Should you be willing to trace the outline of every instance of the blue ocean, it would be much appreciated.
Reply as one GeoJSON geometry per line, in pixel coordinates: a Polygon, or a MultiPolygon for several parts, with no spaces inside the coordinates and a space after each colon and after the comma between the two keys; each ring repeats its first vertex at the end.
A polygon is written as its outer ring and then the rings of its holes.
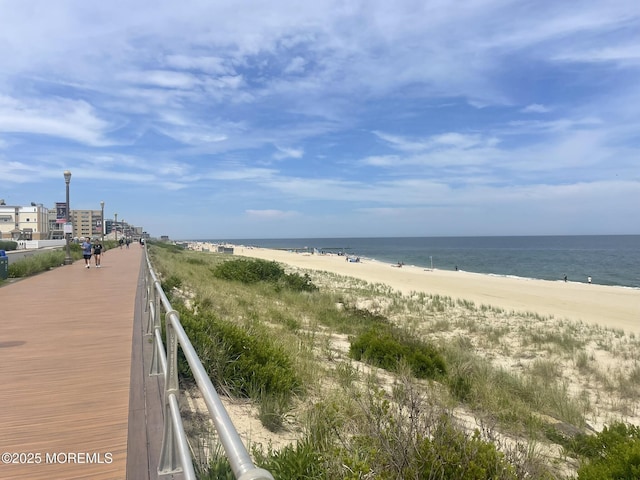
{"type": "Polygon", "coordinates": [[[597,284],[640,288],[640,235],[603,235],[599,236],[512,236],[490,237],[415,237],[393,238],[323,238],[257,239],[223,239],[203,240],[209,242],[226,242],[234,244],[278,249],[313,250],[347,254],[392,263],[403,262],[408,265],[445,270],[456,270],[496,275],[522,277],[549,280],[562,280],[566,274],[568,281],[586,282],[588,276],[592,277],[592,283],[597,284]]]}

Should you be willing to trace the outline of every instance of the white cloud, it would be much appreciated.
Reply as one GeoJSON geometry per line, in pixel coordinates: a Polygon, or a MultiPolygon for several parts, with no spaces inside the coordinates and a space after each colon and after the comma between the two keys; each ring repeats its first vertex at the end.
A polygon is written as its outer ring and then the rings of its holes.
{"type": "Polygon", "coordinates": [[[204,176],[208,178],[218,180],[265,180],[271,178],[276,172],[275,170],[260,168],[249,168],[240,166],[235,169],[225,169],[213,170],[204,176]]]}
{"type": "Polygon", "coordinates": [[[391,167],[402,162],[401,157],[394,155],[377,155],[364,158],[361,162],[362,164],[366,165],[384,167],[391,167]]]}
{"type": "Polygon", "coordinates": [[[98,117],[93,107],[85,101],[60,98],[34,99],[24,101],[6,96],[0,96],[0,132],[36,134],[62,138],[89,145],[97,146],[110,144],[105,137],[106,132],[114,126],[98,117]]]}
{"type": "Polygon", "coordinates": [[[302,149],[291,148],[281,147],[276,145],[277,153],[274,154],[274,158],[281,160],[287,158],[292,158],[299,159],[304,156],[304,150],[302,149]]]}
{"type": "Polygon", "coordinates": [[[306,61],[304,58],[298,56],[298,57],[293,58],[284,70],[284,73],[291,74],[303,73],[305,69],[306,61]]]}
{"type": "Polygon", "coordinates": [[[222,75],[233,74],[233,68],[227,65],[227,63],[224,58],[211,56],[198,56],[178,55],[172,54],[165,57],[166,66],[181,70],[197,70],[211,74],[222,75]]]}
{"type": "Polygon", "coordinates": [[[521,110],[524,113],[546,113],[551,111],[551,109],[550,108],[540,104],[531,104],[521,110]]]}
{"type": "Polygon", "coordinates": [[[583,51],[572,52],[570,51],[557,54],[552,58],[557,61],[579,62],[594,63],[607,62],[629,67],[637,67],[640,63],[640,43],[620,46],[613,48],[599,48],[587,49],[583,51]]]}
{"type": "Polygon", "coordinates": [[[195,75],[186,73],[167,70],[147,70],[145,71],[133,71],[121,73],[119,76],[123,81],[135,84],[161,88],[188,90],[198,85],[201,81],[195,75]]]}
{"type": "Polygon", "coordinates": [[[248,209],[245,213],[250,217],[265,220],[277,219],[294,217],[298,215],[298,213],[294,211],[284,211],[271,209],[259,210],[254,210],[248,209]]]}

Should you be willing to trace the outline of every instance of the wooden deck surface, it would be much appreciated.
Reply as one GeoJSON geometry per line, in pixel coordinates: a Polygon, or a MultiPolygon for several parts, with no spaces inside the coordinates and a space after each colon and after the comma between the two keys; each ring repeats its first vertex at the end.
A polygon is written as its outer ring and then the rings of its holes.
{"type": "Polygon", "coordinates": [[[143,251],[136,243],[128,249],[111,249],[103,255],[102,268],[85,268],[82,260],[0,288],[0,452],[0,479],[98,479],[118,480],[126,478],[127,447],[133,324],[136,294],[143,251]]]}

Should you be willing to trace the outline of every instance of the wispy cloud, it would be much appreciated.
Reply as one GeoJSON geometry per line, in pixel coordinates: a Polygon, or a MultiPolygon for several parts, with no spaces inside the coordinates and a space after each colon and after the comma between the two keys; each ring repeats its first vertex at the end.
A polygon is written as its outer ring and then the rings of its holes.
{"type": "Polygon", "coordinates": [[[552,109],[546,106],[539,104],[531,104],[520,110],[524,113],[546,113],[551,111],[552,109]]]}
{"type": "Polygon", "coordinates": [[[286,218],[294,217],[298,215],[298,213],[294,211],[290,211],[272,210],[266,209],[268,210],[246,210],[246,214],[250,217],[264,220],[268,220],[286,218]]]}
{"type": "Polygon", "coordinates": [[[85,101],[60,98],[21,100],[6,96],[0,96],[0,132],[45,135],[70,140],[91,146],[101,146],[113,143],[106,139],[105,134],[114,126],[99,117],[92,106],[85,101]]]}
{"type": "Polygon", "coordinates": [[[276,146],[277,151],[274,155],[274,159],[275,158],[279,160],[287,158],[293,158],[298,159],[303,157],[304,153],[303,149],[288,148],[276,146]]]}

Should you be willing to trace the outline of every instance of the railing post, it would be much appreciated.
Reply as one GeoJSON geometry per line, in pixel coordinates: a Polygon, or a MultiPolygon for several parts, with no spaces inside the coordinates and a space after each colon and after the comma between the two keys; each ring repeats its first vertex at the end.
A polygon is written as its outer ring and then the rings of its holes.
{"type": "Polygon", "coordinates": [[[178,390],[177,351],[178,341],[171,320],[170,316],[173,315],[179,316],[175,310],[169,310],[165,315],[166,340],[167,348],[167,368],[165,373],[164,400],[164,429],[161,454],[158,469],[158,474],[165,474],[178,472],[183,470],[179,464],[179,454],[176,434],[172,420],[171,407],[171,394],[177,400],[178,390]]]}
{"type": "Polygon", "coordinates": [[[151,283],[153,279],[151,277],[151,269],[147,267],[147,273],[144,277],[144,311],[148,314],[146,315],[147,321],[147,327],[145,335],[149,335],[149,333],[151,322],[151,316],[149,312],[149,303],[151,300],[151,290],[152,286],[151,283]]]}
{"type": "Polygon", "coordinates": [[[148,266],[145,270],[144,281],[144,290],[145,294],[144,299],[144,312],[148,311],[148,305],[150,293],[150,290],[149,286],[151,279],[151,270],[148,266]]]}
{"type": "Polygon", "coordinates": [[[161,345],[160,345],[157,337],[161,336],[160,311],[160,297],[157,289],[162,287],[160,283],[157,279],[153,284],[153,302],[150,302],[149,315],[149,324],[152,335],[152,355],[149,373],[150,376],[159,375],[164,373],[161,367],[159,358],[161,345]]]}
{"type": "Polygon", "coordinates": [[[159,280],[155,280],[152,285],[153,299],[153,303],[155,314],[153,317],[149,315],[148,319],[146,331],[147,335],[152,334],[155,326],[159,325],[158,312],[158,307],[160,303],[160,297],[158,293],[158,289],[161,289],[161,283],[159,280]]]}

